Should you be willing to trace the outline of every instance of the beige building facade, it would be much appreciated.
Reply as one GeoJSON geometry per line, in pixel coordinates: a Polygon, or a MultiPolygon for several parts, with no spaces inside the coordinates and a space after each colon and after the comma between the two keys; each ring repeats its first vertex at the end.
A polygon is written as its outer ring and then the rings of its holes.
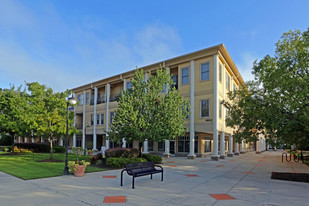
{"type": "MultiPolygon", "coordinates": [[[[228,92],[239,88],[239,85],[244,83],[243,79],[224,45],[220,44],[215,46],[152,64],[141,68],[145,73],[145,79],[149,71],[153,72],[161,66],[169,70],[176,87],[182,96],[190,102],[191,106],[191,114],[186,120],[184,126],[189,129],[185,136],[176,138],[175,140],[159,142],[144,141],[144,152],[163,153],[167,155],[187,155],[189,159],[198,156],[211,155],[213,159],[225,158],[226,155],[232,156],[249,150],[249,145],[244,143],[240,145],[233,142],[233,129],[225,126],[225,119],[228,115],[228,111],[221,103],[222,100],[228,100],[228,92]]],[[[108,140],[108,136],[105,131],[109,131],[109,125],[114,117],[117,106],[117,98],[121,93],[121,91],[131,87],[131,79],[135,72],[135,69],[127,72],[78,87],[72,89],[79,104],[74,108],[75,118],[75,125],[82,133],[82,135],[75,135],[71,143],[74,146],[80,146],[84,148],[90,148],[99,150],[103,147],[107,149],[113,147],[137,147],[138,143],[136,142],[129,144],[123,139],[122,145],[118,145],[108,140]]]]}

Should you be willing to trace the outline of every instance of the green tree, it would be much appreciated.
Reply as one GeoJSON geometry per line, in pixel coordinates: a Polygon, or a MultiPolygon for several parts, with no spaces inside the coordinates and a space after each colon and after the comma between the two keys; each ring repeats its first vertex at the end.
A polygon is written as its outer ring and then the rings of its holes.
{"type": "Polygon", "coordinates": [[[231,108],[231,116],[227,122],[231,126],[239,126],[239,131],[238,136],[241,138],[246,138],[247,132],[255,128],[265,133],[271,142],[277,142],[304,146],[309,144],[309,79],[308,75],[309,69],[309,29],[304,32],[298,30],[286,32],[276,44],[275,56],[266,55],[261,61],[254,63],[253,72],[255,76],[255,82],[247,84],[247,87],[244,86],[240,91],[231,94],[231,98],[240,100],[237,106],[232,107],[228,104],[225,105],[231,108]]]}
{"type": "Polygon", "coordinates": [[[159,68],[153,76],[149,72],[149,77],[148,81],[144,81],[144,74],[143,70],[136,70],[135,76],[132,80],[132,89],[129,89],[123,92],[119,99],[119,103],[114,120],[110,126],[110,132],[108,132],[110,140],[114,142],[121,142],[122,138],[131,143],[135,140],[139,142],[139,148],[141,151],[143,143],[146,139],[154,141],[162,141],[165,139],[172,139],[185,133],[184,122],[189,110],[189,103],[183,99],[173,85],[173,82],[167,70],[159,68]],[[168,88],[168,93],[162,93],[162,92],[164,88],[168,88]]]}
{"type": "Polygon", "coordinates": [[[6,89],[0,90],[0,133],[5,134],[11,135],[13,145],[15,137],[24,135],[28,130],[27,125],[25,121],[24,115],[26,112],[28,105],[26,99],[26,94],[25,90],[22,90],[22,85],[17,88],[13,85],[10,89],[6,89]]]}
{"type": "MultiPolygon", "coordinates": [[[[50,143],[50,159],[54,158],[52,155],[53,149],[53,140],[58,139],[65,136],[66,130],[66,124],[67,114],[66,110],[67,106],[67,100],[66,100],[70,93],[70,91],[54,93],[52,89],[40,84],[36,82],[31,83],[27,83],[28,90],[30,94],[27,100],[28,100],[30,106],[28,110],[28,124],[31,129],[36,131],[36,134],[49,139],[50,143]]],[[[79,132],[74,128],[70,126],[69,131],[70,137],[74,133],[79,132]]],[[[69,125],[72,125],[74,114],[70,113],[69,121],[69,125]]]]}

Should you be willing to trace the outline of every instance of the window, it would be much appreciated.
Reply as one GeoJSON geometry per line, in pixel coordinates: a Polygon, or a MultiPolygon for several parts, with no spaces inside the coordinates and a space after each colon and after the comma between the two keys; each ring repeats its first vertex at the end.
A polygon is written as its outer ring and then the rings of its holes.
{"type": "Polygon", "coordinates": [[[229,109],[227,107],[226,112],[226,118],[229,118],[229,109]]]}
{"type": "Polygon", "coordinates": [[[158,143],[158,151],[165,151],[165,141],[161,141],[159,142],[158,143]]]}
{"type": "Polygon", "coordinates": [[[97,115],[96,119],[97,117],[96,121],[97,123],[95,124],[99,125],[100,123],[100,114],[97,114],[97,115]]]}
{"type": "Polygon", "coordinates": [[[222,118],[222,105],[223,104],[219,103],[219,118],[222,118]]]}
{"type": "Polygon", "coordinates": [[[182,71],[182,84],[188,84],[189,82],[189,68],[187,67],[188,68],[183,68],[182,71]]]}
{"type": "Polygon", "coordinates": [[[76,147],[81,147],[82,145],[82,139],[76,139],[76,147]]]}
{"type": "Polygon", "coordinates": [[[89,104],[90,93],[88,91],[86,94],[86,104],[89,104]]]}
{"type": "Polygon", "coordinates": [[[209,63],[203,63],[205,64],[201,64],[201,80],[209,80],[209,63]]]}
{"type": "Polygon", "coordinates": [[[209,117],[209,100],[201,100],[201,117],[209,117]]]}
{"type": "Polygon", "coordinates": [[[166,84],[164,84],[163,87],[162,93],[166,92],[167,91],[166,88],[166,84]]]}
{"type": "Polygon", "coordinates": [[[172,86],[173,88],[174,86],[177,91],[178,89],[178,75],[175,75],[175,73],[172,77],[173,82],[174,82],[172,86]]]}
{"type": "Polygon", "coordinates": [[[92,113],[90,116],[90,122],[91,120],[90,124],[93,125],[94,123],[94,118],[92,113]]]}
{"type": "Polygon", "coordinates": [[[79,95],[78,96],[78,100],[79,104],[77,105],[83,105],[84,103],[84,96],[85,95],[81,94],[79,95]]]}
{"type": "Polygon", "coordinates": [[[153,151],[153,141],[149,141],[148,139],[148,151],[153,151]]]}
{"type": "Polygon", "coordinates": [[[97,94],[97,104],[100,104],[102,102],[101,99],[101,93],[99,91],[97,94]]]}
{"type": "Polygon", "coordinates": [[[127,82],[127,89],[132,89],[132,82],[127,82]]]}
{"type": "Polygon", "coordinates": [[[211,152],[211,140],[204,140],[204,153],[206,153],[211,152]]]}
{"type": "MultiPolygon", "coordinates": [[[[189,153],[190,149],[190,137],[188,136],[182,136],[184,137],[179,137],[178,140],[178,152],[184,152],[189,153]]],[[[194,153],[197,153],[198,151],[198,136],[195,136],[194,139],[194,153]]]]}
{"type": "Polygon", "coordinates": [[[102,114],[104,113],[100,114],[100,124],[103,125],[104,123],[104,114],[102,114]]]}
{"type": "Polygon", "coordinates": [[[94,95],[95,94],[91,93],[91,98],[90,105],[94,105],[94,95]]]}
{"type": "Polygon", "coordinates": [[[114,119],[115,113],[114,112],[110,112],[110,123],[112,123],[114,119]]]}
{"type": "Polygon", "coordinates": [[[219,68],[219,81],[222,82],[222,65],[220,63],[219,68]]]}
{"type": "Polygon", "coordinates": [[[229,92],[230,90],[230,77],[228,73],[226,75],[226,88],[229,92]]]}
{"type": "Polygon", "coordinates": [[[237,89],[236,84],[234,84],[234,91],[238,90],[237,89]]]}
{"type": "Polygon", "coordinates": [[[106,99],[105,101],[106,97],[105,92],[103,92],[102,95],[102,103],[105,103],[106,99]]]}

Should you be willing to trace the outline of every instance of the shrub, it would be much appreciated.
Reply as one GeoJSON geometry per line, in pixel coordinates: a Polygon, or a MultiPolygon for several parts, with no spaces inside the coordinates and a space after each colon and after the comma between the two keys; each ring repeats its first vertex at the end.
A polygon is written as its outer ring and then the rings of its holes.
{"type": "Polygon", "coordinates": [[[13,147],[11,146],[7,146],[9,147],[4,147],[4,151],[7,152],[12,152],[13,147]]]}
{"type": "Polygon", "coordinates": [[[145,158],[147,161],[152,162],[156,164],[158,164],[162,162],[162,157],[161,157],[157,155],[149,154],[142,154],[142,158],[145,158]]]}
{"type": "Polygon", "coordinates": [[[48,153],[50,151],[50,147],[49,144],[43,143],[15,143],[14,145],[18,148],[27,149],[31,150],[36,153],[48,153]]]}
{"type": "Polygon", "coordinates": [[[90,163],[92,164],[96,164],[98,160],[102,160],[102,158],[103,158],[101,153],[99,153],[95,155],[90,158],[90,163]]]}
{"type": "Polygon", "coordinates": [[[147,160],[143,158],[108,158],[106,161],[106,166],[114,168],[124,168],[125,166],[125,164],[132,163],[148,162],[147,161],[147,160]]]}
{"type": "Polygon", "coordinates": [[[53,152],[58,153],[64,153],[65,151],[65,147],[63,146],[54,146],[53,148],[53,152]]]}
{"type": "Polygon", "coordinates": [[[14,152],[25,153],[33,153],[33,151],[29,149],[18,148],[16,145],[14,148],[14,152]]]}
{"type": "Polygon", "coordinates": [[[112,148],[105,151],[105,156],[108,158],[114,157],[117,158],[134,158],[138,157],[139,153],[139,151],[137,149],[133,148],[112,148]]]}
{"type": "Polygon", "coordinates": [[[13,144],[12,139],[10,136],[5,135],[1,135],[0,144],[0,145],[5,146],[9,146],[13,144]]]}

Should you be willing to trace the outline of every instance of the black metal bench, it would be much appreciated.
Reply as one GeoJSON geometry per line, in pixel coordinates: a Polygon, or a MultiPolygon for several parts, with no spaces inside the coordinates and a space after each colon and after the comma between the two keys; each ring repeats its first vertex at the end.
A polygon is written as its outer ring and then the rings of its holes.
{"type": "Polygon", "coordinates": [[[163,169],[161,166],[157,165],[156,165],[152,162],[144,162],[142,163],[130,163],[125,165],[125,170],[124,168],[121,172],[121,186],[123,186],[123,172],[126,171],[128,175],[132,176],[132,189],[134,189],[134,183],[135,177],[139,177],[147,175],[150,175],[152,180],[152,174],[161,173],[161,181],[163,181],[163,169]],[[161,169],[156,169],[155,167],[159,167],[161,169]]]}

